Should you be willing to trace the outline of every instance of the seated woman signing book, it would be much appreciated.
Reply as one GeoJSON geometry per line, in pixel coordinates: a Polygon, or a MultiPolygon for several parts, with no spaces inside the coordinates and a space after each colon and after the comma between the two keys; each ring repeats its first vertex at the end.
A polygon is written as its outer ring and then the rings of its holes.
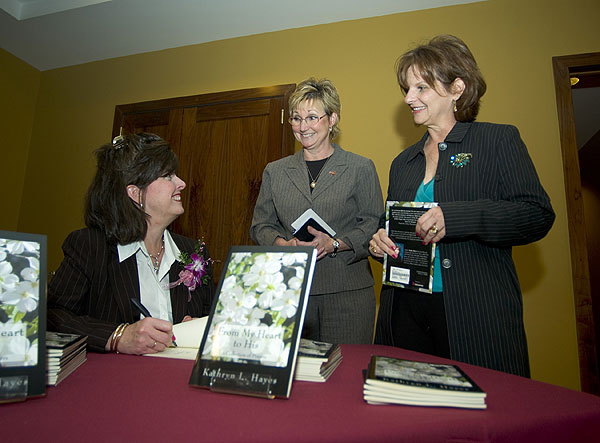
{"type": "Polygon", "coordinates": [[[48,330],[87,335],[90,350],[134,354],[157,353],[172,345],[173,337],[172,324],[208,314],[214,293],[210,259],[205,244],[170,232],[166,229],[184,210],[181,200],[181,193],[187,185],[176,174],[178,159],[167,142],[152,134],[143,134],[119,136],[96,151],[98,169],[86,195],[84,219],[88,228],[72,232],[63,243],[64,259],[50,283],[48,290],[48,330]],[[134,305],[139,303],[146,308],[148,316],[141,315],[134,305]]]}

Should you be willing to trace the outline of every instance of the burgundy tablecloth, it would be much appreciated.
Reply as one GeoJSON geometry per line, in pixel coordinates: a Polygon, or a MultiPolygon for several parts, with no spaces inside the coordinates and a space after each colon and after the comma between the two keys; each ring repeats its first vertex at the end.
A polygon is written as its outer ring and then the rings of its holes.
{"type": "Polygon", "coordinates": [[[439,362],[447,360],[390,347],[345,344],[342,348],[344,361],[326,383],[295,382],[289,399],[272,400],[225,394],[189,387],[188,380],[193,365],[191,361],[109,354],[89,354],[87,362],[56,387],[48,388],[46,397],[18,403],[0,405],[0,440],[4,442],[60,441],[65,442],[135,441],[276,442],[373,442],[397,441],[416,442],[585,442],[600,441],[600,397],[464,364],[459,364],[487,393],[488,410],[367,405],[362,398],[362,369],[366,368],[372,354],[439,362]]]}

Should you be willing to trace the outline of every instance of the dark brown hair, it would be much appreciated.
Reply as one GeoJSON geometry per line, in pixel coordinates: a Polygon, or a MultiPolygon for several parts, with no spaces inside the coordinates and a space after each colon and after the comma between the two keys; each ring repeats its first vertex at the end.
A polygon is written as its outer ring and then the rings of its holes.
{"type": "Polygon", "coordinates": [[[434,88],[437,80],[449,93],[455,79],[461,78],[465,85],[465,90],[456,103],[457,110],[455,114],[456,120],[466,122],[474,121],[479,111],[481,98],[486,90],[486,84],[473,55],[465,43],[460,39],[451,35],[438,35],[425,44],[408,51],[399,58],[396,64],[396,70],[399,84],[405,93],[408,91],[407,74],[409,70],[414,68],[428,85],[434,88]]]}
{"type": "Polygon", "coordinates": [[[94,152],[97,158],[97,170],[85,198],[84,221],[89,228],[95,228],[104,232],[110,242],[122,244],[143,240],[147,230],[147,213],[127,195],[127,185],[136,185],[143,194],[146,187],[159,177],[174,173],[178,166],[178,160],[168,143],[156,135],[147,133],[141,133],[116,137],[113,142],[104,145],[94,152]]]}

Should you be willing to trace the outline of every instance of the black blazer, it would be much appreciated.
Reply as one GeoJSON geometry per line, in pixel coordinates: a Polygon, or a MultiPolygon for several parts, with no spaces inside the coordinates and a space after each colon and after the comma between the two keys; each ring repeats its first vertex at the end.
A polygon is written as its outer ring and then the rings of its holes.
{"type": "MultiPolygon", "coordinates": [[[[110,244],[102,232],[94,229],[83,229],[70,233],[63,245],[64,259],[48,286],[48,330],[87,335],[89,350],[103,352],[106,342],[117,326],[124,322],[133,323],[139,320],[139,313],[133,310],[130,299],[134,297],[140,299],[139,281],[135,254],[119,264],[117,244],[110,244]]],[[[184,316],[200,317],[209,313],[214,293],[214,285],[212,281],[212,270],[209,270],[210,281],[193,292],[188,303],[189,294],[186,286],[182,284],[170,290],[174,324],[181,322],[184,316]]],[[[194,240],[172,233],[170,234],[181,251],[193,253],[195,245],[194,240]]],[[[176,281],[183,267],[180,262],[175,262],[170,269],[170,281],[176,281]]]]}
{"type": "MultiPolygon", "coordinates": [[[[452,359],[529,377],[528,353],[523,322],[522,296],[512,257],[512,246],[534,242],[544,237],[551,227],[555,217],[549,198],[539,181],[536,171],[518,131],[514,126],[485,123],[464,123],[458,121],[439,148],[439,157],[434,186],[434,197],[443,211],[447,235],[438,243],[437,253],[441,258],[444,301],[452,359]],[[471,154],[470,160],[460,167],[459,154],[471,154]]],[[[391,164],[387,200],[412,201],[424,177],[426,160],[423,151],[427,133],[421,140],[401,153],[391,164]]],[[[383,287],[375,339],[376,343],[393,345],[391,330],[393,290],[383,287]]]]}

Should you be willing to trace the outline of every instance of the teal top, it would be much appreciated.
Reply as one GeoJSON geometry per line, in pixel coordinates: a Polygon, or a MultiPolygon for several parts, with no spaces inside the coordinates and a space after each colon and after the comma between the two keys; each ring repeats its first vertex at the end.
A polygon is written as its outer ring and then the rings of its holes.
{"type": "MultiPolygon", "coordinates": [[[[434,202],[434,179],[432,179],[426,185],[423,181],[420,185],[416,193],[415,200],[417,202],[434,202]]],[[[434,259],[433,289],[432,287],[433,292],[442,292],[443,287],[442,282],[441,268],[441,264],[440,260],[439,253],[436,253],[434,259]]]]}

